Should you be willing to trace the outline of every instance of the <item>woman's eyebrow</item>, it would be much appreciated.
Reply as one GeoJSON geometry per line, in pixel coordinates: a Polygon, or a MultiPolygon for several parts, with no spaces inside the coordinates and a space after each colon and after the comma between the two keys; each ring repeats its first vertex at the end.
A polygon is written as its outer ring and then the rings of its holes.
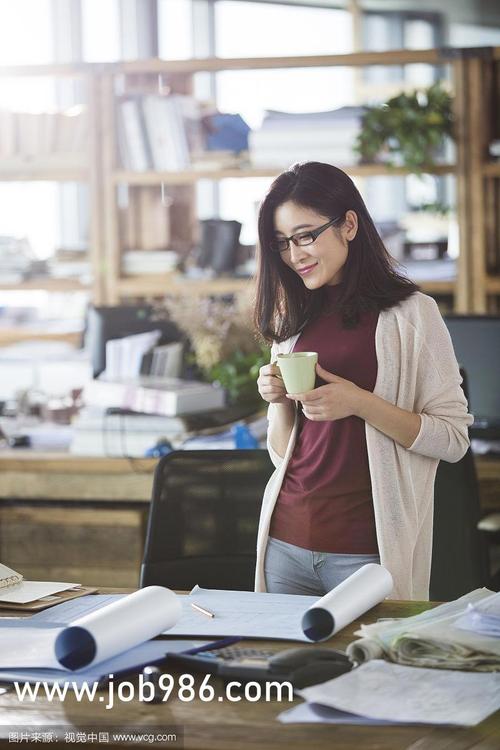
{"type": "MultiPolygon", "coordinates": [[[[313,226],[312,224],[300,224],[302,225],[298,225],[292,228],[292,232],[294,232],[299,229],[306,228],[313,226]]],[[[275,230],[277,234],[281,234],[285,236],[285,233],[280,230],[275,230]]]]}

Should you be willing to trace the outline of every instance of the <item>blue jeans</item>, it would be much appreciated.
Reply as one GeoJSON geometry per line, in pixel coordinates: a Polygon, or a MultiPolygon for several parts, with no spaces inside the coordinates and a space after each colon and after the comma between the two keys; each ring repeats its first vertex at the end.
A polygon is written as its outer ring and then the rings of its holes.
{"type": "Polygon", "coordinates": [[[279,593],[323,596],[365,564],[380,562],[379,556],[375,554],[342,554],[318,552],[308,550],[270,537],[268,541],[265,558],[264,567],[267,591],[271,593],[279,593]]]}

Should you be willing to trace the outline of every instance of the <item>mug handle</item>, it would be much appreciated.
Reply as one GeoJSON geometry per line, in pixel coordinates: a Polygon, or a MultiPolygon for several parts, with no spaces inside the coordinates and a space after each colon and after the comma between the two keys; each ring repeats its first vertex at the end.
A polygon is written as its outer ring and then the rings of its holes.
{"type": "Polygon", "coordinates": [[[275,361],[270,364],[272,364],[278,369],[279,373],[280,374],[275,374],[275,377],[277,377],[282,380],[284,380],[283,379],[279,365],[277,364],[277,360],[275,360],[275,361]]]}

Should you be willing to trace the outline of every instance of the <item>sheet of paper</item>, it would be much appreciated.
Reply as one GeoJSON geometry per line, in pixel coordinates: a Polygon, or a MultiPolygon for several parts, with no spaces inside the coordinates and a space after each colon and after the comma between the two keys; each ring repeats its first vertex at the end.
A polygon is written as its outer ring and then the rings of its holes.
{"type": "Polygon", "coordinates": [[[63,628],[59,627],[30,627],[17,622],[1,628],[0,653],[0,668],[44,667],[54,669],[61,667],[56,657],[54,648],[56,639],[63,628]]]}
{"type": "Polygon", "coordinates": [[[338,724],[367,725],[371,726],[378,725],[394,725],[405,724],[405,722],[401,722],[369,718],[318,704],[306,702],[287,710],[278,715],[278,720],[282,723],[286,724],[291,723],[325,723],[338,724]]]}
{"type": "Polygon", "coordinates": [[[234,636],[291,640],[309,642],[302,630],[301,622],[304,611],[318,600],[318,597],[281,594],[274,594],[243,591],[227,591],[195,587],[189,595],[181,597],[182,613],[178,623],[165,634],[171,636],[201,637],[234,636]],[[195,610],[190,606],[193,601],[214,614],[212,619],[195,610]]]}
{"type": "Polygon", "coordinates": [[[96,611],[109,604],[124,598],[125,594],[96,594],[81,597],[77,599],[66,601],[47,609],[33,614],[30,618],[30,623],[55,622],[61,624],[68,624],[74,620],[86,614],[96,611]]]}
{"type": "Polygon", "coordinates": [[[34,617],[24,622],[20,620],[1,627],[0,650],[0,668],[14,669],[27,667],[76,670],[83,667],[90,667],[120,654],[158,635],[165,629],[169,629],[179,618],[181,611],[179,599],[173,592],[163,587],[151,586],[122,597],[100,608],[71,620],[68,626],[55,624],[57,613],[49,609],[51,620],[34,617]]]}
{"type": "Polygon", "coordinates": [[[348,673],[327,682],[298,691],[305,700],[373,718],[413,723],[450,724],[465,726],[475,725],[500,708],[500,673],[483,674],[443,670],[435,670],[403,666],[379,660],[372,660],[348,673]]]}
{"type": "Polygon", "coordinates": [[[458,619],[455,623],[455,627],[498,638],[500,635],[500,593],[495,593],[476,604],[470,604],[463,616],[458,619]]]}
{"type": "Polygon", "coordinates": [[[0,590],[0,601],[7,603],[25,604],[59,592],[74,588],[80,585],[76,583],[60,582],[24,581],[20,583],[0,590]]]}
{"type": "Polygon", "coordinates": [[[50,684],[61,684],[69,681],[80,687],[85,682],[97,682],[111,674],[116,675],[129,671],[139,669],[145,666],[162,660],[167,652],[172,653],[179,653],[189,649],[204,645],[207,641],[189,640],[157,640],[147,642],[133,648],[124,653],[91,667],[68,674],[66,670],[56,669],[0,669],[0,681],[5,682],[17,681],[22,682],[29,682],[44,681],[50,684]]]}

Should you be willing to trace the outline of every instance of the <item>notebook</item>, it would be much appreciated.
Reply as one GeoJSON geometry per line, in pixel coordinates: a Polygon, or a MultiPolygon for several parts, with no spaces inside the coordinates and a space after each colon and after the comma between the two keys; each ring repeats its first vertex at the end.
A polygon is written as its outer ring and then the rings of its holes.
{"type": "Polygon", "coordinates": [[[26,581],[23,575],[5,565],[0,563],[0,608],[19,609],[26,609],[31,610],[44,608],[59,603],[63,600],[90,593],[96,590],[82,587],[78,583],[61,582],[26,581]]]}

